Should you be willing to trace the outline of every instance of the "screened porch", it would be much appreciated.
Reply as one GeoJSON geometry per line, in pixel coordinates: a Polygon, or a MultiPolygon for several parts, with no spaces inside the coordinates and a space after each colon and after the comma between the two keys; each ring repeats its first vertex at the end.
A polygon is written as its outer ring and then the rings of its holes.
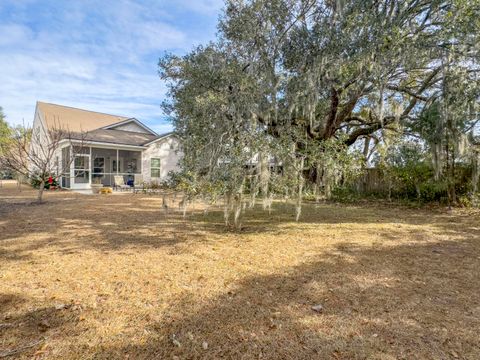
{"type": "MultiPolygon", "coordinates": [[[[89,189],[91,184],[102,184],[105,186],[114,186],[114,176],[123,176],[124,184],[133,184],[135,174],[142,174],[142,152],[133,150],[116,149],[95,147],[86,147],[79,151],[75,151],[75,156],[71,165],[70,178],[66,177],[62,179],[62,186],[74,189],[89,189]]],[[[70,148],[63,148],[62,157],[67,160],[70,156],[70,148]]]]}

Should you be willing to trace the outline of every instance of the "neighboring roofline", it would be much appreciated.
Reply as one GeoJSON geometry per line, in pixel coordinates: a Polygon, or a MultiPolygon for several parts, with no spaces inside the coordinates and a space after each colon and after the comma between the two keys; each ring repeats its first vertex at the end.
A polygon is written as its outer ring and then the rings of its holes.
{"type": "Polygon", "coordinates": [[[130,122],[134,122],[145,130],[156,136],[158,136],[158,134],[154,131],[148,127],[136,118],[132,117],[114,124],[108,125],[104,127],[98,128],[101,129],[111,129],[118,126],[129,123],[130,122]]]}
{"type": "Polygon", "coordinates": [[[159,137],[148,142],[143,144],[143,146],[147,146],[156,142],[164,139],[171,136],[176,136],[174,132],[170,132],[168,133],[164,133],[166,134],[159,135],[159,137]]]}
{"type": "Polygon", "coordinates": [[[53,103],[42,101],[37,100],[36,105],[37,107],[39,102],[40,103],[57,106],[73,109],[83,111],[100,114],[120,118],[126,118],[127,121],[130,118],[126,117],[128,116],[118,115],[102,112],[85,109],[80,108],[71,106],[54,103],[53,103]]]}
{"type": "Polygon", "coordinates": [[[112,146],[135,149],[144,150],[146,149],[146,146],[140,145],[132,145],[119,143],[109,142],[91,141],[87,140],[75,139],[64,139],[59,142],[59,144],[68,143],[72,142],[73,143],[82,143],[86,146],[96,145],[103,146],[111,147],[112,146]]]}

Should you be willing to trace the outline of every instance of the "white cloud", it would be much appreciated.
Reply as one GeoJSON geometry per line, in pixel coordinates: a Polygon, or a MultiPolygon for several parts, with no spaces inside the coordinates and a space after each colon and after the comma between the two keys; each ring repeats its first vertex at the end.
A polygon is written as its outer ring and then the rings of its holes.
{"type": "Polygon", "coordinates": [[[23,43],[29,41],[32,37],[32,31],[28,27],[16,24],[0,24],[0,46],[9,46],[18,44],[23,43]]]}
{"type": "Polygon", "coordinates": [[[223,0],[198,0],[194,1],[188,0],[178,0],[178,4],[190,10],[203,14],[218,14],[221,9],[222,9],[223,5],[223,0]]]}
{"type": "Polygon", "coordinates": [[[157,61],[164,51],[185,52],[193,45],[208,37],[208,33],[194,32],[187,26],[179,27],[179,23],[185,24],[185,17],[192,12],[202,13],[202,22],[211,15],[213,23],[221,6],[221,0],[180,1],[177,5],[172,1],[159,2],[155,0],[134,1],[128,0],[104,0],[99,4],[98,0],[89,0],[58,3],[52,0],[28,0],[28,4],[11,0],[1,0],[0,7],[0,102],[10,122],[19,123],[24,119],[27,123],[32,121],[36,101],[40,100],[139,118],[159,132],[170,131],[171,125],[165,122],[160,106],[165,94],[165,88],[157,74],[157,61]],[[40,5],[42,12],[31,10],[40,5]]]}

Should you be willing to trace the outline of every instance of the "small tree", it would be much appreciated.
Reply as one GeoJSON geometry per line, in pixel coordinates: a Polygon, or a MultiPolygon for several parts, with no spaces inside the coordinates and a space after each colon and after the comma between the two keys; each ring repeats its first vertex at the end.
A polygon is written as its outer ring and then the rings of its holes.
{"type": "Polygon", "coordinates": [[[4,113],[2,107],[0,107],[0,143],[1,143],[7,140],[9,136],[10,131],[10,127],[9,127],[7,122],[6,122],[4,113]]]}
{"type": "Polygon", "coordinates": [[[75,155],[81,152],[84,146],[85,133],[76,134],[69,131],[58,128],[54,128],[46,133],[39,129],[33,129],[24,125],[11,128],[8,140],[0,142],[0,167],[7,169],[19,175],[22,175],[32,180],[36,180],[39,184],[37,202],[42,202],[45,185],[52,173],[57,177],[69,175],[71,162],[75,159],[75,155]],[[61,153],[61,149],[68,145],[70,149],[70,156],[63,158],[61,162],[59,160],[61,153]]]}
{"type": "MultiPolygon", "coordinates": [[[[3,146],[2,145],[9,141],[11,132],[11,130],[8,124],[5,120],[5,115],[4,115],[2,107],[0,107],[0,157],[1,155],[3,146]]],[[[4,168],[0,162],[0,179],[6,173],[10,173],[9,169],[4,168]]]]}

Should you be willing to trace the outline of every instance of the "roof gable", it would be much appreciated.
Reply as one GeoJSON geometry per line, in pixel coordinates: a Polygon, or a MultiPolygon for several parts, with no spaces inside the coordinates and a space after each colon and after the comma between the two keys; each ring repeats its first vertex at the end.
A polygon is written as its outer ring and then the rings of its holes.
{"type": "Polygon", "coordinates": [[[103,127],[103,129],[110,129],[126,131],[132,132],[136,132],[140,133],[153,135],[158,136],[155,132],[146,126],[138,120],[134,118],[130,118],[128,119],[123,121],[119,123],[114,124],[103,127]]]}
{"type": "Polygon", "coordinates": [[[159,135],[155,138],[150,141],[145,143],[144,145],[147,146],[157,142],[163,140],[172,136],[175,136],[174,132],[170,132],[163,134],[159,135]]]}

